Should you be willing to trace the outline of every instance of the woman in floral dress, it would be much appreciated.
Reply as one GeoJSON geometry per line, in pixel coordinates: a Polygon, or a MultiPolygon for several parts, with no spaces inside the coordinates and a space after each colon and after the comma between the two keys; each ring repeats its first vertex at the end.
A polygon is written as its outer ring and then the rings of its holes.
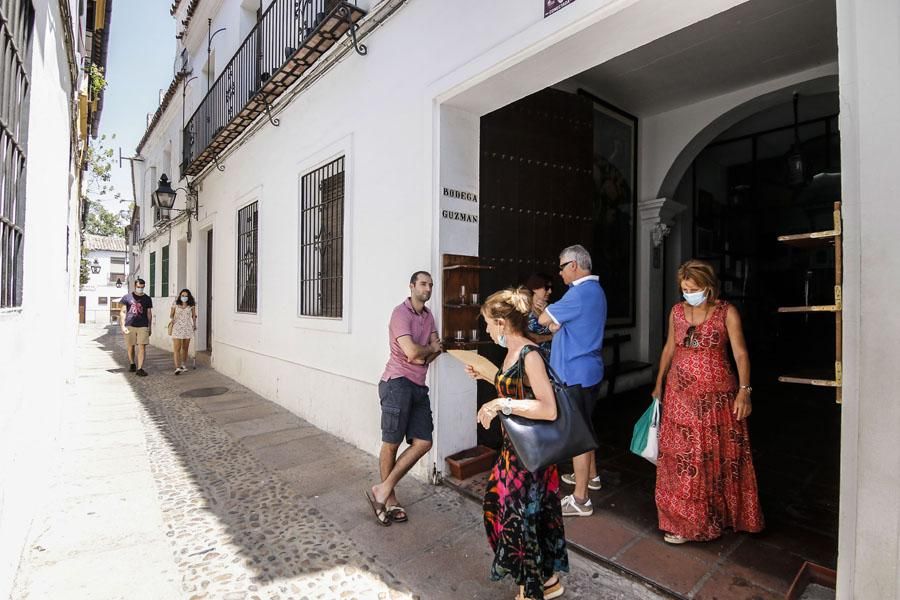
{"type": "MultiPolygon", "coordinates": [[[[519,599],[556,599],[565,592],[557,574],[569,570],[560,501],[558,496],[559,480],[556,466],[550,466],[530,473],[520,462],[504,430],[501,452],[490,476],[484,500],[484,522],[489,543],[495,554],[490,577],[497,581],[509,575],[519,586],[519,599]]],[[[556,399],[547,373],[545,361],[537,347],[526,336],[527,320],[531,310],[531,292],[524,287],[496,292],[486,300],[482,309],[487,331],[494,342],[507,349],[505,360],[494,381],[498,397],[484,404],[478,412],[478,421],[487,429],[498,413],[519,415],[532,419],[554,420],[556,416],[556,399]]],[[[474,369],[466,367],[471,376],[479,377],[474,369]]]]}
{"type": "Polygon", "coordinates": [[[716,539],[726,527],[737,531],[758,532],[764,527],[746,422],[751,410],[750,364],[738,311],[728,303],[718,299],[718,286],[712,266],[700,260],[691,260],[680,266],[677,276],[685,301],[676,305],[670,313],[668,338],[660,360],[660,369],[653,396],[659,398],[664,383],[657,469],[656,496],[660,528],[665,532],[664,541],[674,544],[716,539]],[[727,354],[730,345],[738,371],[736,378],[727,354]]]}

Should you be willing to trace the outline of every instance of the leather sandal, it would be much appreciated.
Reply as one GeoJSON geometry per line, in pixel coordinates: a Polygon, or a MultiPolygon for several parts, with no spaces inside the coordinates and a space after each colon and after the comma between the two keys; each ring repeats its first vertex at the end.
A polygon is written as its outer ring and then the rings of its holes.
{"type": "Polygon", "coordinates": [[[402,506],[398,505],[386,505],[386,511],[388,515],[393,522],[408,522],[408,516],[405,510],[402,506]]]}
{"type": "Polygon", "coordinates": [[[376,502],[374,498],[370,495],[369,491],[365,491],[365,495],[376,517],[378,523],[383,526],[390,526],[392,522],[390,517],[383,503],[376,502]]]}

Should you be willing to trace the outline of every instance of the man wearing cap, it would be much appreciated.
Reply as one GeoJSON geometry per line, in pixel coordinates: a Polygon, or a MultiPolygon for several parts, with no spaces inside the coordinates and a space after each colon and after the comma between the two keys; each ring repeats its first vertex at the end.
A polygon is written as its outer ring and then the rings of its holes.
{"type": "Polygon", "coordinates": [[[396,485],[418,460],[428,452],[432,445],[433,422],[426,380],[428,366],[442,351],[433,316],[425,304],[430,299],[433,287],[432,277],[426,271],[417,271],[411,276],[409,284],[410,296],[393,310],[389,326],[390,356],[378,387],[382,410],[381,425],[383,442],[379,458],[381,483],[372,486],[366,495],[379,523],[386,526],[394,522],[404,522],[408,520],[406,512],[396,499],[394,490],[396,485]],[[397,452],[404,437],[409,445],[397,458],[397,452]]]}

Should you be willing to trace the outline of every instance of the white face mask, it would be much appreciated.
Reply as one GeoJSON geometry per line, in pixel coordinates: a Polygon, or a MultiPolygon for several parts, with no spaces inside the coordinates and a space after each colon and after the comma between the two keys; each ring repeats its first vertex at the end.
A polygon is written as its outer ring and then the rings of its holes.
{"type": "Polygon", "coordinates": [[[694,307],[698,306],[707,300],[707,293],[706,289],[701,291],[688,293],[683,291],[683,296],[686,302],[690,305],[694,307]]]}
{"type": "Polygon", "coordinates": [[[188,296],[181,296],[180,298],[181,302],[186,303],[188,302],[188,296]]]}
{"type": "Polygon", "coordinates": [[[136,295],[140,296],[144,295],[144,291],[143,288],[136,288],[134,292],[136,295]]]}

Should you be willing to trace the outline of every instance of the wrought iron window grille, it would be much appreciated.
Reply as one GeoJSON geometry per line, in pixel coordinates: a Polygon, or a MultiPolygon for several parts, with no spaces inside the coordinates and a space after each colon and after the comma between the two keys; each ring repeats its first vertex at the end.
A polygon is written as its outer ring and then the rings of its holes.
{"type": "Polygon", "coordinates": [[[258,267],[258,200],[238,210],[237,218],[236,301],[237,312],[244,313],[256,313],[258,297],[257,279],[258,267]]]}
{"type": "Polygon", "coordinates": [[[301,223],[300,248],[301,262],[300,285],[300,315],[330,318],[343,318],[343,283],[344,251],[343,244],[345,189],[344,157],[340,157],[301,177],[301,223]]]}
{"type": "Polygon", "coordinates": [[[0,84],[0,181],[0,309],[22,306],[23,291],[26,191],[25,187],[26,177],[29,105],[31,84],[29,69],[34,21],[34,9],[30,0],[4,0],[0,5],[0,51],[2,58],[0,84]]]}

